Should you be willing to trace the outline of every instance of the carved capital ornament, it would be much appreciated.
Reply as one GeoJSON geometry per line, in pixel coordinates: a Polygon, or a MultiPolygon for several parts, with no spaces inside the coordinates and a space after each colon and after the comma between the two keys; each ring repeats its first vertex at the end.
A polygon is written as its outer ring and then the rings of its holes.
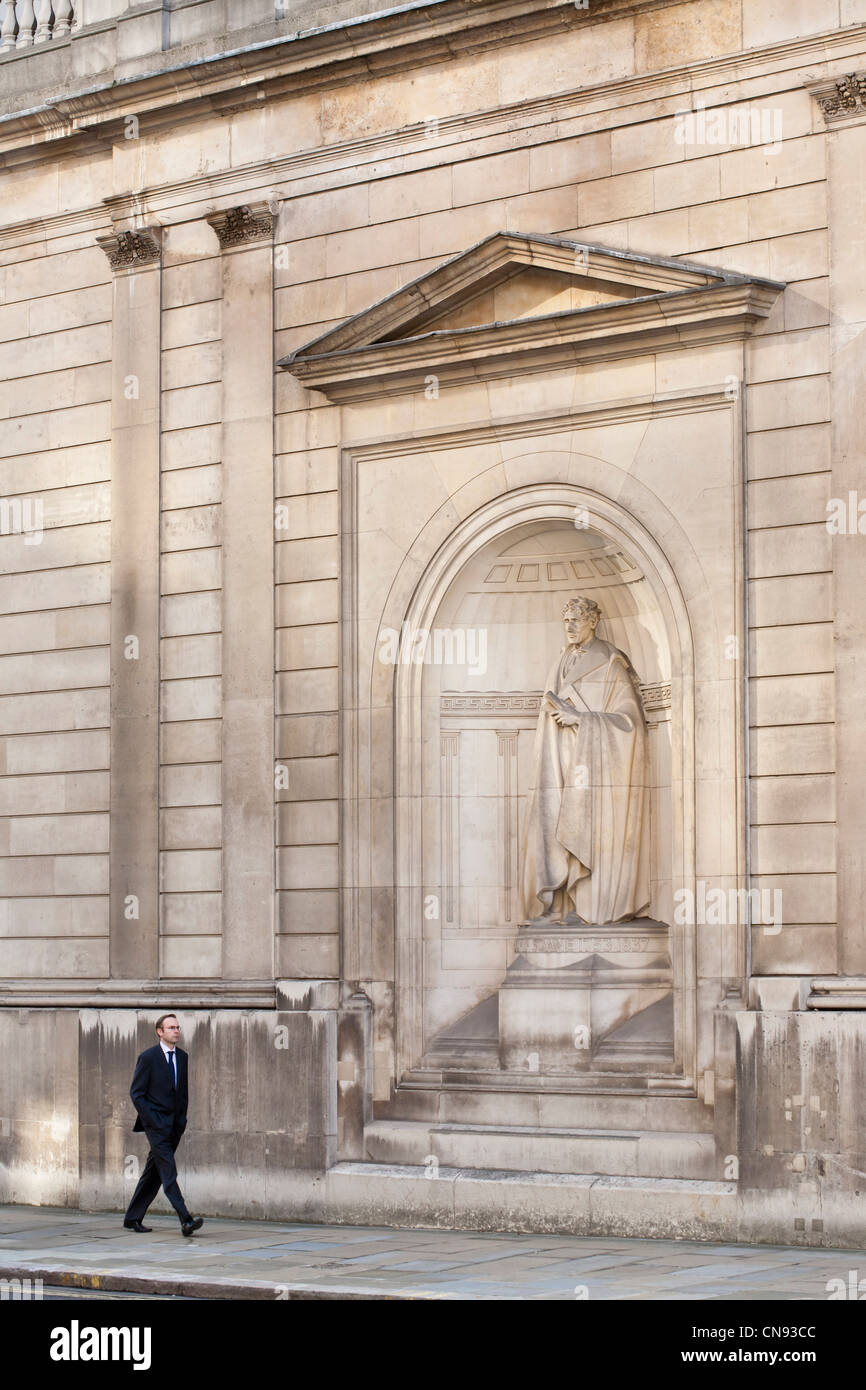
{"type": "Polygon", "coordinates": [[[147,227],[135,230],[128,230],[97,238],[97,242],[108,258],[110,267],[114,271],[139,268],[159,263],[161,256],[160,228],[155,227],[147,227]]]}
{"type": "Polygon", "coordinates": [[[866,116],[866,72],[848,74],[812,88],[812,92],[821,109],[827,123],[831,125],[847,119],[866,116]]]}
{"type": "Polygon", "coordinates": [[[273,235],[274,218],[265,202],[251,205],[242,205],[210,215],[207,220],[215,231],[222,250],[230,249],[251,242],[265,240],[273,235]]]}

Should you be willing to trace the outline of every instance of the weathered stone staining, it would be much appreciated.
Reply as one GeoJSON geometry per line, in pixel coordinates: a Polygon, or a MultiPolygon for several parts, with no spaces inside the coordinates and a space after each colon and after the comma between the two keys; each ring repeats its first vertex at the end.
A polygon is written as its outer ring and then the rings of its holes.
{"type": "Polygon", "coordinates": [[[866,381],[862,240],[866,127],[866,27],[821,5],[604,1],[587,12],[565,0],[449,1],[344,16],[313,0],[275,21],[273,0],[153,7],[106,2],[96,23],[79,4],[3,7],[0,48],[0,1045],[15,1062],[0,1077],[0,1200],[123,1208],[131,1179],[128,1075],[158,1012],[176,1008],[196,1075],[186,1186],[207,1213],[863,1246],[865,972],[862,853],[866,833],[863,401],[866,381]]]}

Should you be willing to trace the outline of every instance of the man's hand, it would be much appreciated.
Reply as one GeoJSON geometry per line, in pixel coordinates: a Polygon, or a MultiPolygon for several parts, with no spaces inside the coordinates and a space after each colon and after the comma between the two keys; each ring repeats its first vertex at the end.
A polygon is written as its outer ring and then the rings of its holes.
{"type": "Polygon", "coordinates": [[[568,705],[557,697],[549,690],[545,695],[547,711],[560,727],[578,726],[580,717],[576,711],[572,712],[568,705]]]}

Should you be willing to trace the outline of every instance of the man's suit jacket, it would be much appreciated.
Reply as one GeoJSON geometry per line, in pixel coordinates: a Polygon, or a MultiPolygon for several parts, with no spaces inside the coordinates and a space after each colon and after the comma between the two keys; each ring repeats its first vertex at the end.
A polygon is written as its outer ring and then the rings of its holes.
{"type": "Polygon", "coordinates": [[[187,1124],[188,1084],[188,1054],[176,1047],[177,1089],[174,1085],[170,1065],[161,1047],[158,1043],[139,1055],[129,1094],[138,1113],[133,1131],[151,1130],[159,1134],[168,1134],[175,1128],[182,1133],[187,1124]]]}

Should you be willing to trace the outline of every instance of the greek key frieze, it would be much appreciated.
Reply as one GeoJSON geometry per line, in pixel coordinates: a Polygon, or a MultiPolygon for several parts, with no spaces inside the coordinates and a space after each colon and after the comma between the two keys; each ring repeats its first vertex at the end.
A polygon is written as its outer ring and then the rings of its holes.
{"type": "Polygon", "coordinates": [[[573,937],[560,936],[542,937],[520,935],[518,942],[519,952],[570,954],[581,952],[609,954],[618,953],[639,953],[653,951],[657,946],[650,937],[593,937],[589,936],[573,937]]]}
{"type": "MultiPolygon", "coordinates": [[[[521,715],[538,717],[541,699],[541,692],[467,692],[441,695],[440,715],[455,716],[521,715]]],[[[641,684],[640,688],[641,698],[645,712],[669,709],[671,702],[671,682],[641,684]]]]}

